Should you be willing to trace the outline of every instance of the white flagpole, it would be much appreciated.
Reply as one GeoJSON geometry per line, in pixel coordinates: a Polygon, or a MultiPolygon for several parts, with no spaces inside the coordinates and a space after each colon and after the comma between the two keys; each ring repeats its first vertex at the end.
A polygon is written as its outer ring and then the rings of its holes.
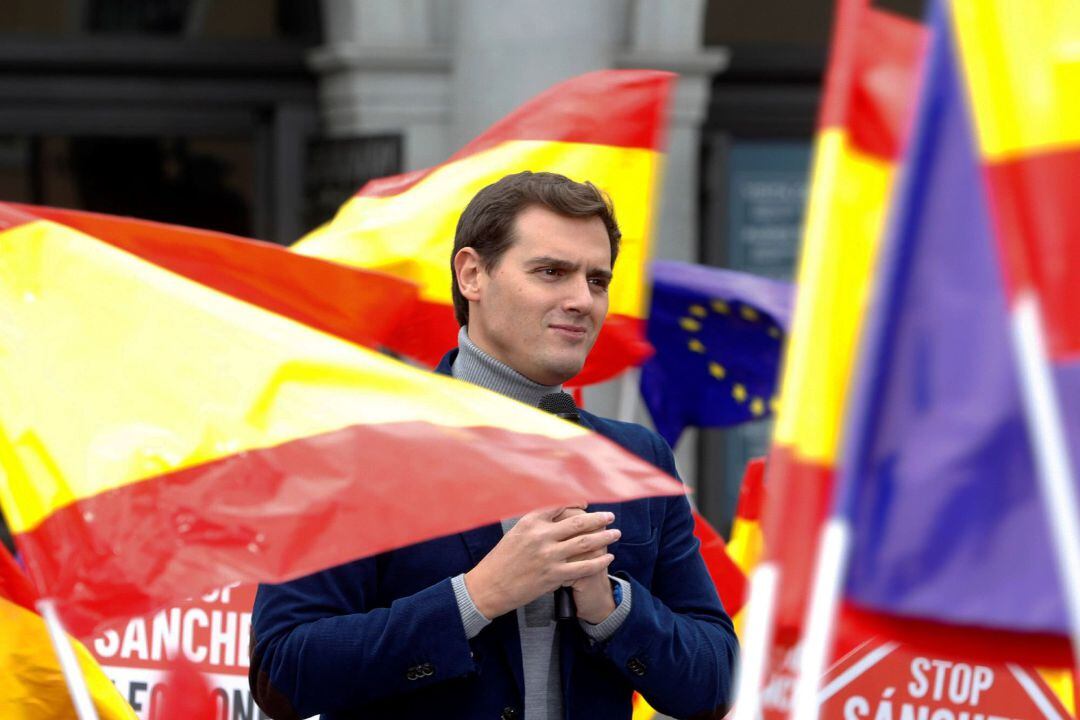
{"type": "Polygon", "coordinates": [[[35,606],[45,621],[52,644],[56,653],[77,714],[80,720],[98,720],[98,716],[92,701],[86,681],[80,669],[72,646],[57,614],[54,601],[50,599],[40,599],[35,606]]]}
{"type": "Polygon", "coordinates": [[[1032,444],[1043,505],[1050,522],[1055,554],[1071,630],[1070,634],[1076,668],[1080,671],[1080,519],[1075,477],[1062,414],[1052,375],[1038,299],[1030,290],[1018,296],[1011,318],[1013,351],[1017,359],[1028,434],[1032,444]]]}
{"type": "Polygon", "coordinates": [[[751,575],[749,592],[745,606],[747,615],[737,675],[735,703],[732,720],[759,720],[761,715],[761,701],[760,692],[769,655],[775,621],[774,612],[779,580],[779,570],[775,562],[765,562],[756,566],[751,575]]]}
{"type": "Polygon", "coordinates": [[[799,670],[793,700],[793,720],[817,720],[820,712],[819,685],[825,672],[834,632],[837,611],[849,552],[851,531],[849,523],[843,516],[835,515],[827,521],[823,529],[815,569],[810,604],[807,611],[803,644],[799,657],[799,670]]]}

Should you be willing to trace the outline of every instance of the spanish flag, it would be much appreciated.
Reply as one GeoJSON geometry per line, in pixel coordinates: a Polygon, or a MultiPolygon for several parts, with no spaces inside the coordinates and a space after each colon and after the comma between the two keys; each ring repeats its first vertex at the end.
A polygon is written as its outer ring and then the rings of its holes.
{"type": "Polygon", "coordinates": [[[452,310],[450,261],[457,219],[469,201],[482,188],[509,174],[525,170],[557,172],[579,181],[591,181],[611,197],[623,238],[610,291],[609,315],[583,371],[569,384],[582,385],[601,381],[639,363],[652,351],[644,338],[643,323],[647,310],[645,275],[657,202],[671,73],[640,70],[609,70],[587,74],[556,85],[518,108],[438,166],[370,182],[340,208],[333,220],[300,240],[293,248],[298,252],[387,273],[413,281],[420,286],[420,302],[388,343],[392,349],[431,365],[456,344],[457,325],[452,310]]]}
{"type": "Polygon", "coordinates": [[[0,473],[0,503],[41,595],[53,598],[71,633],[84,638],[107,620],[135,616],[232,581],[281,581],[361,556],[459,531],[542,507],[577,501],[610,501],[684,492],[680,483],[596,434],[486,390],[405,365],[334,334],[333,328],[351,325],[333,303],[323,307],[310,296],[342,290],[379,292],[385,285],[362,272],[268,247],[252,249],[233,237],[0,205],[0,473]],[[271,252],[279,287],[262,283],[217,258],[271,252]],[[299,278],[325,277],[324,286],[307,287],[299,278]],[[190,241],[192,252],[162,246],[190,241]]]}
{"type": "Polygon", "coordinates": [[[1035,5],[997,0],[952,0],[952,27],[966,81],[982,164],[990,197],[990,208],[1012,305],[1026,292],[1037,296],[1045,324],[1050,360],[1056,364],[1075,364],[1080,358],[1080,208],[1075,197],[1076,182],[1080,175],[1080,49],[1080,9],[1073,1],[1053,0],[1035,5]]]}
{"type": "Polygon", "coordinates": [[[745,575],[749,575],[760,559],[764,551],[764,539],[761,527],[761,514],[765,499],[764,477],[765,473],[765,458],[752,458],[747,464],[741,485],[727,549],[732,560],[745,575]]]}
{"type": "Polygon", "coordinates": [[[898,160],[910,128],[911,102],[924,49],[924,29],[915,22],[869,6],[868,0],[840,0],[818,131],[800,261],[794,317],[783,370],[780,404],[766,476],[769,497],[764,509],[765,561],[776,562],[782,570],[777,608],[778,630],[800,626],[816,555],[818,530],[828,511],[838,454],[841,423],[873,270],[883,232],[889,198],[896,179],[898,160]]]}
{"type": "MultiPolygon", "coordinates": [[[[4,546],[0,545],[0,636],[3,640],[0,644],[0,716],[8,720],[67,720],[75,717],[75,710],[44,620],[34,611],[35,593],[31,585],[4,546]]],[[[99,716],[103,720],[134,720],[136,716],[83,644],[72,638],[72,646],[99,716]]]]}
{"type": "MultiPolygon", "coordinates": [[[[1024,294],[1037,297],[1046,332],[1049,357],[1059,380],[1066,372],[1076,377],[1080,363],[1080,216],[1080,208],[1075,199],[1075,184],[1080,175],[1080,126],[1075,122],[1080,105],[1080,69],[1077,52],[1080,41],[1080,7],[1060,0],[1036,7],[999,1],[952,0],[952,28],[964,73],[1006,284],[1014,306],[1024,294]]],[[[1074,716],[1077,711],[1076,659],[1071,670],[1041,671],[1043,677],[1074,716]]],[[[1076,428],[1075,404],[1068,421],[1076,428]]],[[[1073,464],[1077,468],[1077,448],[1073,446],[1073,464]]]]}

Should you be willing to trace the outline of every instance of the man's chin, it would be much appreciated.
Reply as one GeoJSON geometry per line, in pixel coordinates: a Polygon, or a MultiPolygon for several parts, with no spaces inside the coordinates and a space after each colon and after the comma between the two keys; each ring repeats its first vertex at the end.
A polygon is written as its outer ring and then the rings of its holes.
{"type": "Polygon", "coordinates": [[[584,358],[567,358],[565,359],[554,359],[543,368],[545,374],[551,379],[558,378],[552,382],[543,383],[551,385],[563,384],[580,373],[584,365],[584,358]]]}

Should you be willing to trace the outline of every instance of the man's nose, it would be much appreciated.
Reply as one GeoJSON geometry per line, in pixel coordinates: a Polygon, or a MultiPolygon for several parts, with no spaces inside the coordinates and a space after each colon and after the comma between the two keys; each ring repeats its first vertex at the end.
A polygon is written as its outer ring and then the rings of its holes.
{"type": "Polygon", "coordinates": [[[567,296],[564,300],[564,310],[582,314],[588,314],[591,310],[594,299],[588,278],[584,277],[576,278],[570,285],[567,296]]]}

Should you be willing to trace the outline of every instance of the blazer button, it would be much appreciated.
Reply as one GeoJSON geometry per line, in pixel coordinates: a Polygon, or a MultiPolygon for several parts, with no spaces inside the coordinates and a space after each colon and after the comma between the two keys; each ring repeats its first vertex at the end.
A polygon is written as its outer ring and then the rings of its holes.
{"type": "Polygon", "coordinates": [[[434,675],[435,671],[434,666],[429,663],[423,663],[420,667],[422,677],[428,677],[434,675]]]}
{"type": "Polygon", "coordinates": [[[626,666],[629,671],[638,676],[643,676],[646,672],[646,666],[639,658],[633,658],[627,662],[626,666]]]}
{"type": "Polygon", "coordinates": [[[517,720],[519,714],[516,708],[508,706],[503,709],[500,716],[500,720],[517,720]]]}
{"type": "Polygon", "coordinates": [[[416,668],[409,668],[406,674],[406,678],[410,681],[414,681],[418,679],[418,674],[416,668]]]}

